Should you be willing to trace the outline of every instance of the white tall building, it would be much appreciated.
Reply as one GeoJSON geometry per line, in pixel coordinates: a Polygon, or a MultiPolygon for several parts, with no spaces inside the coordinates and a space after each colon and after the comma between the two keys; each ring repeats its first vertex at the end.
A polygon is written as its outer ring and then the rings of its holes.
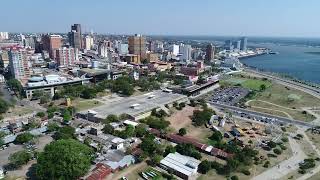
{"type": "Polygon", "coordinates": [[[85,39],[85,48],[86,50],[90,50],[92,47],[94,43],[93,39],[94,38],[90,36],[86,36],[85,39]]]}
{"type": "Polygon", "coordinates": [[[179,45],[172,44],[174,45],[170,46],[170,47],[169,51],[173,53],[171,54],[174,54],[176,57],[179,53],[179,45]]]}
{"type": "Polygon", "coordinates": [[[30,72],[27,57],[27,51],[26,53],[25,49],[19,48],[17,49],[12,49],[8,52],[9,58],[10,69],[11,73],[15,79],[20,79],[28,77],[30,74],[30,72]]]}
{"type": "Polygon", "coordinates": [[[191,45],[189,45],[181,44],[179,48],[179,52],[181,55],[180,60],[187,61],[191,60],[191,57],[192,49],[191,45]]]}
{"type": "Polygon", "coordinates": [[[0,40],[4,40],[9,39],[9,33],[7,32],[0,32],[0,40]]]}
{"type": "Polygon", "coordinates": [[[106,43],[103,42],[99,43],[98,50],[98,52],[99,56],[104,57],[108,57],[108,48],[106,43]]]}
{"type": "Polygon", "coordinates": [[[124,55],[129,53],[128,48],[128,44],[119,44],[118,46],[118,50],[119,54],[124,55]]]}

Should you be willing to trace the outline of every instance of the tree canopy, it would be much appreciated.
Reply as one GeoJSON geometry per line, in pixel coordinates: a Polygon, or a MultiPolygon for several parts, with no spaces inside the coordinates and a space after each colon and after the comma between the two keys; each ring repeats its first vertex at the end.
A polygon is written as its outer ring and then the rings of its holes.
{"type": "Polygon", "coordinates": [[[16,168],[21,166],[27,163],[32,157],[30,153],[25,150],[21,150],[21,151],[16,152],[10,155],[9,158],[10,164],[14,166],[16,168]]]}
{"type": "Polygon", "coordinates": [[[36,170],[36,174],[37,178],[42,179],[67,179],[74,180],[86,174],[90,167],[93,153],[92,149],[86,145],[72,139],[65,140],[61,140],[55,141],[51,143],[44,148],[44,151],[39,154],[37,161],[36,170]]]}

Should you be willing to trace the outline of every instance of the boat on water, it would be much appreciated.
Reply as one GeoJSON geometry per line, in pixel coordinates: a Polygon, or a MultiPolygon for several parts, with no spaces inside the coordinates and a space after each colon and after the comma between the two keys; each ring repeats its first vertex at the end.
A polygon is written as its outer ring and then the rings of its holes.
{"type": "Polygon", "coordinates": [[[268,54],[279,54],[279,52],[270,51],[268,54]]]}

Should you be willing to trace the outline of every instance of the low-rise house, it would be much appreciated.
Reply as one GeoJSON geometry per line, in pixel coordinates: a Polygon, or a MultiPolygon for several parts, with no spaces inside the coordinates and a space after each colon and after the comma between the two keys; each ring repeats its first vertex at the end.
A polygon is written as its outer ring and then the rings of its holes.
{"type": "MultiPolygon", "coordinates": [[[[104,160],[100,162],[111,168],[112,172],[115,172],[121,169],[125,168],[130,165],[136,162],[134,156],[130,155],[126,155],[123,151],[117,150],[109,150],[106,154],[102,155],[102,156],[104,160]]],[[[102,159],[101,157],[100,159],[102,159]]]]}
{"type": "Polygon", "coordinates": [[[111,168],[101,163],[98,163],[95,168],[94,168],[90,174],[86,179],[87,180],[102,180],[106,178],[110,173],[111,175],[111,168]]]}

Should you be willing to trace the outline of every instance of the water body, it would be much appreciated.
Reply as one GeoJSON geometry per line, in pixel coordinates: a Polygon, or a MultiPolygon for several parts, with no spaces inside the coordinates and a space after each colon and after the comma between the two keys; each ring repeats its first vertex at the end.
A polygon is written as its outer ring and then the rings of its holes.
{"type": "Polygon", "coordinates": [[[272,50],[272,51],[279,52],[279,54],[269,55],[265,55],[244,59],[241,60],[241,62],[246,64],[252,66],[268,71],[280,73],[289,75],[302,80],[309,81],[315,83],[320,83],[320,53],[312,53],[315,52],[320,52],[320,48],[318,47],[297,46],[289,45],[264,44],[259,44],[260,47],[266,47],[272,50]]]}

